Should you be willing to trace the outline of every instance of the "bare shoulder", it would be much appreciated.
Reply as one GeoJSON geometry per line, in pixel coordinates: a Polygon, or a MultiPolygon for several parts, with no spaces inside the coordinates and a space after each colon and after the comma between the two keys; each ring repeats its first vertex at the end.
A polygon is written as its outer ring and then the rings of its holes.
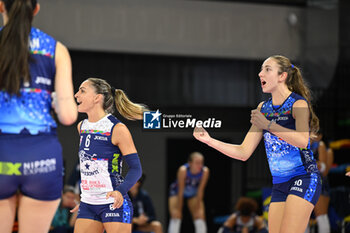
{"type": "Polygon", "coordinates": [[[125,142],[126,142],[133,138],[132,137],[130,132],[126,125],[122,123],[119,123],[114,126],[112,134],[112,142],[114,145],[118,145],[119,143],[124,141],[125,142]]]}
{"type": "Polygon", "coordinates": [[[130,132],[125,124],[121,123],[119,123],[115,125],[113,129],[113,133],[115,132],[119,134],[120,133],[125,133],[129,132],[130,134],[130,132]]]}
{"type": "Polygon", "coordinates": [[[297,107],[296,108],[308,107],[308,104],[306,100],[300,99],[298,100],[293,104],[293,108],[297,107]]]}
{"type": "Polygon", "coordinates": [[[56,46],[56,52],[68,52],[68,50],[66,46],[61,43],[62,42],[57,41],[56,46]]]}
{"type": "Polygon", "coordinates": [[[183,173],[187,171],[187,170],[186,166],[183,165],[179,167],[178,172],[179,172],[183,173]]]}

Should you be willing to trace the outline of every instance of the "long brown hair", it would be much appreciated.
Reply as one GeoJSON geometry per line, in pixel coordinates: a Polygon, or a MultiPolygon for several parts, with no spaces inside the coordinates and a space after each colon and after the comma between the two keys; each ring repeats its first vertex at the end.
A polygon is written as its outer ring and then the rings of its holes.
{"type": "Polygon", "coordinates": [[[312,134],[310,135],[312,136],[316,135],[319,129],[319,120],[314,111],[312,107],[311,100],[311,93],[306,82],[304,80],[301,73],[300,69],[296,66],[291,63],[289,59],[283,56],[279,55],[275,55],[270,57],[276,61],[280,68],[279,71],[279,75],[286,71],[287,75],[286,84],[289,90],[296,93],[300,95],[306,99],[308,103],[308,107],[310,112],[310,130],[312,134]]]}
{"type": "Polygon", "coordinates": [[[127,119],[132,120],[138,120],[143,119],[143,112],[148,110],[146,106],[142,104],[133,103],[121,89],[113,89],[105,80],[97,78],[88,78],[87,81],[91,82],[91,84],[95,90],[97,94],[102,94],[104,97],[103,109],[108,113],[113,113],[116,107],[118,111],[121,115],[127,119]]]}
{"type": "Polygon", "coordinates": [[[2,0],[8,14],[8,22],[3,28],[0,33],[0,89],[4,89],[11,94],[18,94],[19,92],[21,81],[30,81],[29,60],[30,55],[29,48],[29,36],[31,29],[33,17],[33,10],[35,9],[37,2],[36,0],[2,0]]]}

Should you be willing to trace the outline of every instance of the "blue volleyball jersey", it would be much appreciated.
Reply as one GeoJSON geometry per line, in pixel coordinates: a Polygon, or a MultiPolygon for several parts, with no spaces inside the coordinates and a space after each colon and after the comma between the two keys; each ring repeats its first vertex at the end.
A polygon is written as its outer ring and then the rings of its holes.
{"type": "MultiPolygon", "coordinates": [[[[184,165],[186,168],[186,175],[184,193],[184,197],[189,198],[190,198],[196,195],[198,190],[198,187],[200,183],[201,179],[203,175],[203,171],[204,167],[202,169],[199,174],[192,174],[188,163],[184,164],[184,165]]],[[[171,194],[169,195],[176,195],[178,191],[178,181],[176,180],[171,186],[171,194]]]]}
{"type": "Polygon", "coordinates": [[[80,141],[79,154],[81,178],[81,201],[89,204],[96,205],[114,203],[114,198],[106,199],[106,193],[115,190],[120,184],[124,182],[124,179],[121,174],[122,164],[122,154],[118,146],[116,146],[111,142],[113,129],[120,122],[117,118],[110,114],[109,114],[96,122],[90,122],[86,119],[82,122],[80,132],[80,141]]]}
{"type": "Polygon", "coordinates": [[[55,64],[55,58],[56,40],[50,36],[36,28],[32,28],[30,34],[30,64],[29,62],[31,79],[30,83],[22,83],[20,89],[20,95],[11,95],[4,90],[0,90],[0,132],[7,134],[19,134],[24,133],[29,134],[50,133],[54,133],[57,126],[51,114],[51,93],[54,89],[54,80],[56,71],[55,64]]]}
{"type": "MultiPolygon", "coordinates": [[[[266,130],[264,130],[263,133],[266,152],[270,169],[273,179],[273,184],[285,182],[296,176],[314,172],[318,172],[316,163],[311,150],[309,141],[307,148],[299,148],[288,143],[266,130]]],[[[295,130],[295,120],[292,115],[292,111],[293,105],[296,101],[301,99],[307,101],[303,97],[295,93],[291,93],[291,95],[286,99],[282,105],[275,107],[272,104],[272,98],[264,102],[261,108],[261,111],[268,120],[273,121],[283,127],[290,129],[295,130]]]]}

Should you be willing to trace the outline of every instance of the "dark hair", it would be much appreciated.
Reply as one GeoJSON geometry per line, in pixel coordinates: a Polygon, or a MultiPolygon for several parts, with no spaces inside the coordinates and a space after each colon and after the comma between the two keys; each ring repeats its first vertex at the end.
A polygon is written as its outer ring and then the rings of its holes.
{"type": "Polygon", "coordinates": [[[90,78],[86,80],[91,83],[97,94],[101,94],[104,96],[103,109],[107,112],[112,114],[116,107],[118,111],[121,115],[127,119],[132,120],[138,120],[143,118],[143,111],[147,111],[147,107],[142,104],[137,104],[130,101],[126,94],[125,94],[123,90],[119,89],[113,89],[116,93],[112,93],[112,88],[105,80],[97,78],[90,78]]]}
{"type": "Polygon", "coordinates": [[[19,92],[21,81],[30,81],[29,60],[30,55],[29,48],[29,37],[31,29],[33,17],[33,10],[35,9],[37,2],[36,0],[1,0],[4,2],[6,10],[8,14],[8,22],[3,28],[0,33],[0,88],[3,89],[12,94],[19,94],[19,92]]]}
{"type": "Polygon", "coordinates": [[[276,61],[280,68],[279,71],[279,75],[286,71],[287,75],[286,84],[289,90],[298,94],[302,96],[307,100],[310,113],[310,130],[313,136],[316,134],[319,128],[319,120],[314,111],[312,107],[311,100],[311,94],[309,89],[306,83],[303,79],[300,69],[296,66],[292,64],[291,63],[289,59],[283,56],[279,55],[275,55],[270,57],[276,61]]]}
{"type": "Polygon", "coordinates": [[[256,212],[258,207],[257,203],[254,199],[246,197],[240,197],[236,204],[236,210],[238,210],[242,216],[249,216],[256,212]]]}

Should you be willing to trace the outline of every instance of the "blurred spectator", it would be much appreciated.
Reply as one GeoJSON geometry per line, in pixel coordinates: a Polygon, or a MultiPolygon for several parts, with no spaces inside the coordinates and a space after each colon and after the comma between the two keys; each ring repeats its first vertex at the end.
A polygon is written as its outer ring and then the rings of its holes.
{"type": "Polygon", "coordinates": [[[150,197],[146,191],[141,188],[142,185],[145,180],[145,176],[144,173],[141,177],[133,186],[129,191],[129,195],[132,201],[134,209],[133,219],[132,222],[133,226],[133,230],[139,232],[146,232],[163,233],[162,226],[160,222],[156,220],[154,208],[150,197]]]}
{"type": "Polygon", "coordinates": [[[241,197],[237,202],[236,206],[236,210],[225,222],[223,226],[219,229],[218,233],[267,233],[266,227],[262,218],[256,215],[257,208],[258,206],[255,200],[250,198],[245,197],[241,197]]]}
{"type": "Polygon", "coordinates": [[[50,233],[73,233],[74,225],[76,219],[77,213],[78,212],[76,212],[72,214],[70,213],[70,209],[74,208],[76,204],[76,195],[74,191],[74,188],[70,186],[65,186],[63,191],[62,198],[61,202],[55,214],[53,221],[52,221],[50,233]]]}

